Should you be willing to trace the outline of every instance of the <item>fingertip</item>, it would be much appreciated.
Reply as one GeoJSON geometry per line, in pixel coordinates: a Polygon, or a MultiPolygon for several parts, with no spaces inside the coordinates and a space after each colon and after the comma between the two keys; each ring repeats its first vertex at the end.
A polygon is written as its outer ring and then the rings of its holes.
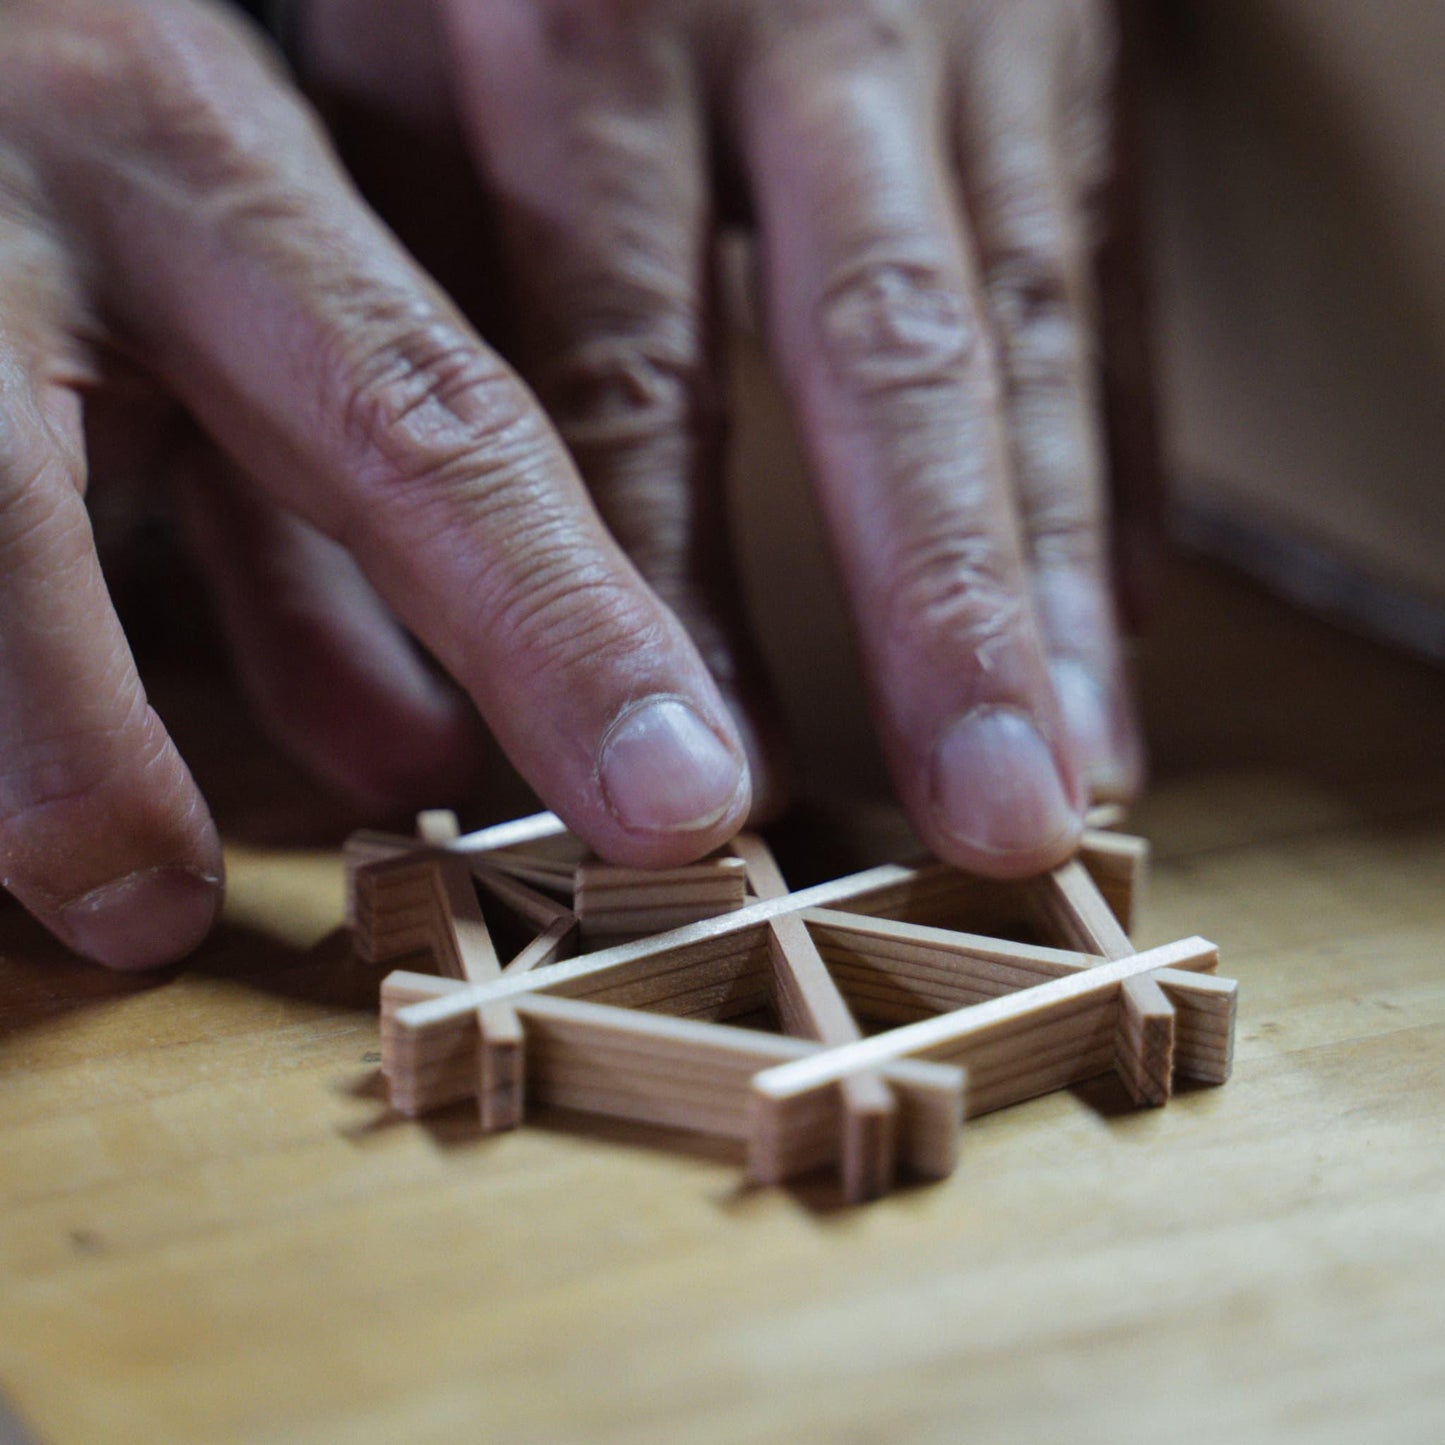
{"type": "Polygon", "coordinates": [[[706,853],[735,832],[750,811],[752,792],[749,766],[742,745],[730,728],[726,734],[706,721],[691,703],[678,696],[658,695],[637,701],[624,709],[605,734],[598,756],[596,780],[609,812],[626,840],[612,852],[632,854],[642,865],[683,862],[706,853]]]}
{"type": "Polygon", "coordinates": [[[972,708],[945,726],[932,759],[930,840],[942,855],[974,872],[1001,878],[1028,877],[1066,860],[1076,848],[1084,826],[1082,789],[1029,716],[1013,706],[985,705],[972,708]]]}
{"type": "Polygon", "coordinates": [[[223,893],[222,872],[182,866],[164,866],[138,870],[91,890],[62,907],[58,915],[58,932],[73,949],[95,961],[116,970],[143,970],[177,962],[195,950],[209,934],[219,914],[223,893]]]}

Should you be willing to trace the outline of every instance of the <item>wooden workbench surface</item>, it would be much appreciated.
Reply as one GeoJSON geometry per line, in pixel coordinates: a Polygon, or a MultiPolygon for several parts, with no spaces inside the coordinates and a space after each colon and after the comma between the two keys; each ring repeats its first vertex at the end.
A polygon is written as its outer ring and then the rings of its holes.
{"type": "MultiPolygon", "coordinates": [[[[1216,575],[1187,571],[1145,666],[1159,781],[1133,823],[1158,850],[1143,937],[1212,936],[1243,992],[1235,1079],[1227,1088],[1186,1093],[1161,1112],[1133,1113],[1112,1080],[971,1123],[957,1176],[854,1211],[839,1208],[827,1187],[747,1192],[732,1157],[667,1135],[559,1117],[500,1139],[482,1139],[464,1107],[423,1126],[390,1119],[376,1089],[375,974],[354,965],[340,935],[340,863],[329,851],[235,847],[228,927],[184,970],[148,985],[69,962],[13,909],[0,916],[0,1387],[38,1438],[59,1441],[755,1441],[1319,1439],[1440,1442],[1445,1429],[1445,678],[1342,637],[1216,575]]],[[[305,811],[282,768],[267,786],[232,787],[221,811],[231,835],[305,811]]]]}

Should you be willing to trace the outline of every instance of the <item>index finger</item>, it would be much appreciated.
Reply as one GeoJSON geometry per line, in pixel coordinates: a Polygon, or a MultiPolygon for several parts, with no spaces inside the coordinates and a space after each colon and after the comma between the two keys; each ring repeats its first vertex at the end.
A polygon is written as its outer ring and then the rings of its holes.
{"type": "Polygon", "coordinates": [[[32,123],[28,136],[91,245],[91,260],[119,326],[222,444],[280,501],[347,546],[399,615],[469,691],[514,762],[540,795],[602,854],[636,865],[678,862],[715,848],[741,823],[750,802],[746,761],[724,703],[678,622],[642,582],[598,520],[565,452],[528,391],[404,254],[348,186],[308,112],[220,17],[186,7],[127,7],[113,45],[81,54],[78,73],[39,72],[27,98],[12,85],[6,107],[32,123]],[[72,93],[72,104],[56,106],[56,84],[72,93]]]}

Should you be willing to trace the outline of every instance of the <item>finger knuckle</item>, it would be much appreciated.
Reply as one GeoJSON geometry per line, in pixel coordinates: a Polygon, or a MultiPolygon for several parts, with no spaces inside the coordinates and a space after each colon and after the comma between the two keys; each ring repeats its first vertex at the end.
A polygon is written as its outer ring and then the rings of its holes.
{"type": "Polygon", "coordinates": [[[991,652],[1013,633],[1024,610],[1012,568],[994,540],[978,532],[944,532],[917,542],[894,564],[885,614],[890,643],[915,650],[920,643],[937,642],[975,654],[986,665],[991,652]]]}
{"type": "Polygon", "coordinates": [[[564,348],[547,370],[541,387],[564,439],[577,453],[610,452],[696,432],[717,422],[719,403],[695,317],[679,316],[624,333],[581,338],[564,348]]]}
{"type": "MultiPolygon", "coordinates": [[[[452,319],[438,313],[428,302],[388,296],[354,301],[332,329],[334,358],[323,356],[320,371],[334,389],[351,473],[368,499],[382,492],[389,498],[408,492],[430,492],[464,477],[474,481],[507,476],[536,450],[539,426],[526,394],[509,370],[452,319]]],[[[321,405],[330,414],[334,398],[326,396],[321,405]]]]}
{"type": "Polygon", "coordinates": [[[498,635],[512,640],[513,650],[533,679],[576,670],[599,672],[631,667],[661,640],[660,620],[644,607],[620,574],[603,559],[560,539],[545,537],[539,527],[518,542],[518,568],[509,570],[513,585],[507,594],[497,596],[485,609],[498,635]]]}
{"type": "Polygon", "coordinates": [[[1103,550],[1103,519],[1092,490],[1075,485],[1051,485],[1029,506],[1027,522],[1030,548],[1036,566],[1072,570],[1091,571],[1101,565],[1103,550]]]}
{"type": "Polygon", "coordinates": [[[874,258],[844,266],[825,286],[817,307],[816,330],[825,364],[837,388],[856,401],[884,398],[901,390],[916,391],[986,385],[994,370],[991,339],[961,283],[941,264],[911,260],[874,258]]]}
{"type": "Polygon", "coordinates": [[[15,54],[24,68],[29,90],[43,97],[49,122],[109,151],[141,156],[198,189],[211,190],[235,184],[248,184],[275,165],[275,155],[249,105],[250,87],[238,83],[238,60],[247,50],[236,27],[208,7],[162,3],[65,10],[47,25],[31,27],[15,54]]]}
{"type": "Polygon", "coordinates": [[[1079,327],[1083,320],[1076,307],[1067,264],[1053,240],[1048,235],[1036,235],[1034,242],[1017,245],[995,258],[985,284],[1010,391],[1070,391],[1080,382],[1081,370],[1079,327]]]}

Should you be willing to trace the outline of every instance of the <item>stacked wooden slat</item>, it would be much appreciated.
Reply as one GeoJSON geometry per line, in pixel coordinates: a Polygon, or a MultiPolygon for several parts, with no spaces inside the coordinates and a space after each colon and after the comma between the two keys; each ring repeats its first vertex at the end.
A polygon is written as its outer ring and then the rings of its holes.
{"type": "Polygon", "coordinates": [[[576,866],[573,877],[573,908],[581,922],[584,944],[599,946],[662,932],[743,908],[747,895],[747,869],[741,858],[719,857],[688,866],[652,871],[618,867],[595,861],[584,861],[576,866]]]}
{"type": "Polygon", "coordinates": [[[1177,1073],[1216,1083],[1229,1076],[1235,1011],[1235,985],[1213,977],[1214,947],[1197,938],[1136,955],[1119,918],[1133,912],[1146,855],[1135,842],[1090,833],[1079,861],[1024,884],[985,883],[940,864],[888,865],[791,894],[762,840],[741,834],[727,856],[654,875],[595,862],[549,814],[462,837],[447,815],[427,815],[424,842],[361,834],[349,847],[350,910],[361,953],[376,960],[424,950],[438,975],[394,972],[382,988],[383,1065],[396,1109],[411,1115],[474,1097],[487,1130],[514,1126],[527,1101],[689,1129],[746,1144],[750,1177],[773,1183],[826,1163],[839,1168],[847,1198],[869,1198],[890,1188],[896,1164],[932,1176],[952,1168],[961,1112],[982,1113],[1116,1069],[1137,1102],[1164,1103],[1177,1073]],[[523,920],[536,936],[503,969],[485,915],[495,905],[523,920]],[[728,1027],[724,1022],[771,1007],[787,1037],[728,1027]],[[991,935],[1005,924],[1016,935],[1042,935],[1048,946],[991,935]],[[865,1038],[859,1018],[888,1030],[865,1038]]]}

